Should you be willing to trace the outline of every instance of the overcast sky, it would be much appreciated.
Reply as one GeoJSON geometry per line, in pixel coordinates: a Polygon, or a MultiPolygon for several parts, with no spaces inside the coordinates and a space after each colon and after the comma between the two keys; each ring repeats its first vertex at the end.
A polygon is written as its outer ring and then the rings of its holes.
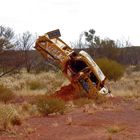
{"type": "Polygon", "coordinates": [[[107,37],[116,40],[116,39],[125,40],[129,40],[134,45],[140,45],[140,0],[0,0],[0,25],[3,25],[11,27],[15,30],[16,33],[20,33],[24,32],[28,30],[33,33],[36,33],[40,35],[44,34],[46,32],[59,28],[62,35],[62,39],[67,42],[72,41],[78,40],[80,33],[87,30],[92,28],[96,30],[96,34],[103,38],[107,37]]]}

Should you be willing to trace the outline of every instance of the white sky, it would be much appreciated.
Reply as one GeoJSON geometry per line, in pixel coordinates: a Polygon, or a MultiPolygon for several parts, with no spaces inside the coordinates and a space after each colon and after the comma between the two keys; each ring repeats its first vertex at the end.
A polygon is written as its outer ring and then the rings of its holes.
{"type": "Polygon", "coordinates": [[[117,39],[124,40],[129,40],[134,45],[140,45],[140,0],[0,0],[0,25],[3,25],[11,27],[15,30],[16,33],[20,33],[24,32],[28,30],[33,33],[36,33],[40,35],[44,34],[46,32],[59,28],[62,35],[62,39],[67,42],[71,41],[72,42],[78,40],[80,33],[87,30],[92,28],[96,30],[96,34],[103,38],[108,37],[115,40],[117,39]]]}

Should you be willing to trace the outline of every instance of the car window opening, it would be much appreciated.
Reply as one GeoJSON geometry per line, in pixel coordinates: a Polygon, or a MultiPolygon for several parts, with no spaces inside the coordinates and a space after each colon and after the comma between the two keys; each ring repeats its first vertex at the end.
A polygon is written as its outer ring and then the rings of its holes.
{"type": "Polygon", "coordinates": [[[88,67],[86,63],[81,60],[73,60],[70,65],[71,70],[76,73],[77,73],[86,68],[87,67],[88,67]]]}
{"type": "Polygon", "coordinates": [[[95,77],[94,73],[90,73],[90,79],[93,83],[93,84],[97,85],[99,81],[98,80],[96,76],[95,77]]]}

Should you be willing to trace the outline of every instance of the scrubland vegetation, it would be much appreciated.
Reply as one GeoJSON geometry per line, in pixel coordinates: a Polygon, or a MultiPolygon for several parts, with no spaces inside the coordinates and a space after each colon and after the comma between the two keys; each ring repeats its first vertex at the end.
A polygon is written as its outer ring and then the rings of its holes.
{"type": "Polygon", "coordinates": [[[52,94],[57,90],[64,84],[64,85],[68,83],[68,82],[63,75],[59,72],[56,73],[52,71],[48,72],[49,73],[43,72],[38,74],[28,73],[24,70],[22,72],[8,76],[5,76],[0,79],[0,118],[2,129],[7,129],[13,125],[20,125],[24,119],[36,115],[36,116],[41,115],[47,115],[53,113],[59,113],[63,114],[65,109],[65,102],[59,99],[48,99],[47,97],[52,94]]]}
{"type": "MultiPolygon", "coordinates": [[[[61,72],[55,72],[51,71],[47,72],[42,72],[37,74],[29,73],[23,70],[21,73],[19,73],[8,76],[1,77],[0,82],[0,100],[1,104],[0,111],[0,118],[1,124],[0,124],[2,129],[7,129],[11,128],[12,125],[21,125],[24,120],[25,119],[29,117],[34,116],[46,115],[55,113],[56,114],[61,114],[65,113],[69,105],[61,99],[53,98],[48,97],[51,95],[63,85],[65,85],[69,83],[62,74],[61,72]]],[[[140,92],[139,94],[140,88],[140,72],[135,70],[136,67],[129,67],[124,74],[124,76],[120,78],[120,76],[118,81],[110,81],[109,84],[113,95],[116,96],[120,96],[124,98],[125,99],[136,99],[140,97],[140,92]]],[[[112,106],[110,102],[107,102],[107,98],[103,96],[97,96],[99,97],[95,99],[97,100],[85,98],[80,98],[74,101],[73,102],[73,106],[80,107],[81,107],[87,104],[91,104],[102,105],[103,108],[107,108],[108,106],[112,106]]],[[[112,127],[114,128],[108,128],[109,133],[116,133],[113,131],[119,131],[117,130],[113,130],[116,128],[112,127]]],[[[138,105],[134,108],[138,110],[139,110],[139,105],[138,105]]]]}
{"type": "MultiPolygon", "coordinates": [[[[0,37],[0,131],[4,131],[11,130],[14,125],[21,125],[26,119],[34,117],[42,117],[50,115],[61,115],[66,113],[70,111],[75,108],[82,108],[82,110],[90,115],[95,113],[95,111],[107,110],[111,109],[119,112],[120,110],[118,106],[116,107],[112,101],[108,98],[104,96],[100,95],[95,98],[86,98],[80,95],[79,98],[72,101],[66,102],[59,98],[52,98],[52,95],[62,87],[69,84],[69,82],[55,64],[55,62],[53,66],[49,61],[44,61],[44,59],[35,52],[32,48],[34,41],[32,34],[26,32],[19,36],[18,41],[13,43],[13,39],[15,35],[13,31],[9,28],[0,27],[1,32],[0,37]],[[9,36],[5,35],[8,34],[9,36]]],[[[139,99],[140,95],[140,65],[138,49],[137,47],[133,47],[125,46],[127,48],[120,48],[115,40],[107,39],[101,39],[97,36],[95,36],[95,32],[92,30],[85,33],[86,40],[86,44],[89,48],[80,48],[79,44],[76,44],[76,51],[80,51],[78,49],[83,49],[88,52],[93,57],[108,79],[108,84],[114,97],[118,97],[123,98],[123,101],[126,102],[139,99]],[[133,53],[129,53],[134,49],[133,53]]],[[[115,124],[106,128],[107,132],[111,134],[118,133],[125,128],[115,124]]],[[[69,116],[67,124],[71,125],[73,120],[69,116]]],[[[140,104],[138,104],[133,108],[138,111],[140,110],[140,104]]]]}
{"type": "Polygon", "coordinates": [[[108,58],[100,58],[102,59],[97,59],[96,61],[99,66],[102,70],[105,75],[106,75],[109,80],[113,80],[116,81],[120,79],[123,75],[125,71],[125,70],[124,66],[115,61],[107,59],[108,58]]]}
{"type": "Polygon", "coordinates": [[[117,96],[126,96],[130,98],[132,97],[137,98],[140,96],[140,73],[138,70],[137,72],[135,71],[132,72],[133,69],[134,71],[135,67],[134,68],[132,67],[133,68],[128,68],[126,71],[126,72],[122,78],[116,82],[111,81],[110,83],[111,85],[112,91],[113,89],[113,94],[117,96]]]}

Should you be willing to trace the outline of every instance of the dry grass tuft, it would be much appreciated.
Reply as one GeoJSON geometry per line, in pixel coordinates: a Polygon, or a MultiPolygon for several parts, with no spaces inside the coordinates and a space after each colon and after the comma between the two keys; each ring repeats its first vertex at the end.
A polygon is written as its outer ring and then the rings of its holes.
{"type": "Polygon", "coordinates": [[[39,116],[40,114],[38,110],[37,105],[28,103],[29,102],[24,102],[18,109],[18,113],[19,111],[22,115],[23,120],[24,119],[28,118],[32,116],[39,116]]]}
{"type": "Polygon", "coordinates": [[[29,127],[25,129],[25,133],[27,134],[31,134],[36,132],[36,129],[34,128],[29,127]]]}
{"type": "Polygon", "coordinates": [[[135,106],[136,111],[137,110],[140,110],[140,104],[139,104],[135,106]]]}
{"type": "Polygon", "coordinates": [[[132,98],[132,99],[135,98],[139,98],[140,96],[140,72],[132,72],[131,70],[131,73],[123,75],[125,76],[123,77],[118,81],[116,82],[111,81],[110,83],[110,87],[113,95],[118,96],[132,98]]]}
{"type": "Polygon", "coordinates": [[[54,113],[58,113],[63,114],[65,110],[66,106],[65,107],[65,102],[63,100],[56,98],[49,98],[41,97],[43,98],[38,98],[36,102],[37,107],[39,112],[44,115],[48,115],[54,113]]]}
{"type": "Polygon", "coordinates": [[[77,107],[81,107],[87,104],[89,104],[93,102],[93,100],[86,98],[80,98],[75,100],[74,101],[74,105],[79,106],[77,107]]]}
{"type": "Polygon", "coordinates": [[[30,80],[32,81],[27,81],[26,83],[30,90],[35,90],[44,88],[44,86],[40,81],[36,80],[30,80]]]}
{"type": "Polygon", "coordinates": [[[17,111],[15,107],[11,105],[1,105],[0,108],[0,126],[2,130],[5,130],[9,128],[13,125],[20,125],[22,121],[21,122],[21,118],[17,111]]]}
{"type": "Polygon", "coordinates": [[[109,127],[108,126],[107,131],[112,134],[121,132],[122,131],[126,128],[125,127],[117,125],[114,125],[109,127]]]}
{"type": "Polygon", "coordinates": [[[108,101],[108,98],[106,96],[99,94],[98,95],[94,100],[96,104],[102,104],[108,101]]]}
{"type": "Polygon", "coordinates": [[[5,103],[5,104],[9,101],[13,99],[15,96],[13,92],[11,92],[13,91],[8,88],[2,85],[0,85],[0,101],[5,103]]]}
{"type": "Polygon", "coordinates": [[[38,74],[30,73],[28,73],[23,70],[20,74],[17,74],[9,76],[2,77],[0,80],[0,85],[2,84],[6,87],[12,90],[17,95],[21,95],[25,96],[30,95],[43,94],[48,93],[46,94],[51,94],[55,92],[57,90],[63,85],[67,84],[68,82],[68,81],[60,71],[56,72],[50,71],[46,72],[42,72],[38,74]]]}

